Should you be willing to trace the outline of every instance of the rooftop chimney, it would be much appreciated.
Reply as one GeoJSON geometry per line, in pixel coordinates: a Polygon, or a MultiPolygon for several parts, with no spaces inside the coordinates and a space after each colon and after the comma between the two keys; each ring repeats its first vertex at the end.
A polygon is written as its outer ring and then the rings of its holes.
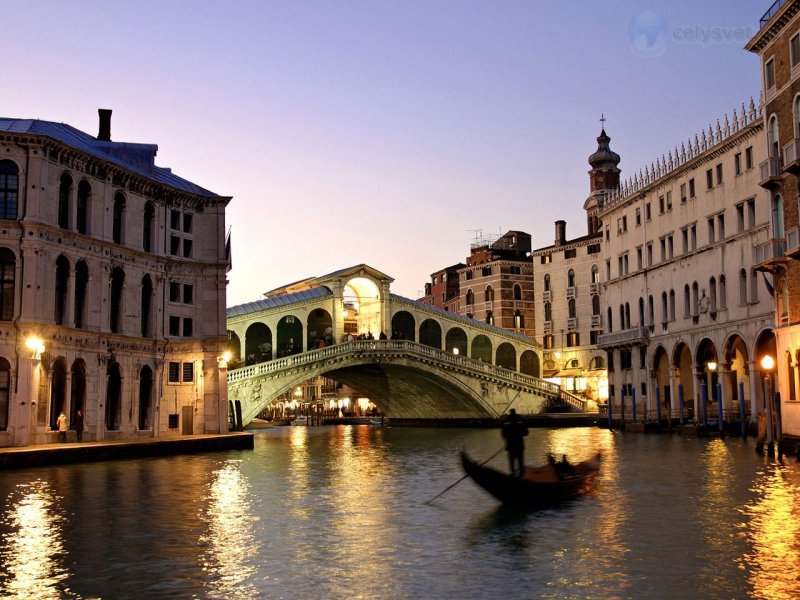
{"type": "Polygon", "coordinates": [[[558,246],[564,244],[566,240],[566,234],[566,221],[562,220],[555,221],[555,245],[558,246]]]}
{"type": "Polygon", "coordinates": [[[98,109],[99,119],[99,131],[97,139],[103,141],[110,141],[110,130],[112,109],[98,109]]]}

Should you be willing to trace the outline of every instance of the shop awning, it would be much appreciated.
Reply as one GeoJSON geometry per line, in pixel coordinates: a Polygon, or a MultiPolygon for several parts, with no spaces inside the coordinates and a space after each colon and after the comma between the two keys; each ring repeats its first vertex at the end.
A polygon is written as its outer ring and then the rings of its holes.
{"type": "Polygon", "coordinates": [[[555,376],[561,378],[580,377],[584,376],[584,370],[579,368],[574,368],[572,369],[565,369],[558,372],[555,376]]]}
{"type": "Polygon", "coordinates": [[[543,373],[542,377],[545,378],[552,378],[556,376],[558,372],[558,370],[544,370],[543,373]]]}

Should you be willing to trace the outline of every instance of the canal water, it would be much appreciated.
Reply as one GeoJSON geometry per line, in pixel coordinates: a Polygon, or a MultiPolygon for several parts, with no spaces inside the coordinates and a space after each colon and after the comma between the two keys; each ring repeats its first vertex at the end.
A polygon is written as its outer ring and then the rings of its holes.
{"type": "MultiPolygon", "coordinates": [[[[275,428],[256,432],[255,450],[152,459],[131,460],[5,472],[0,475],[0,598],[255,598],[298,599],[749,598],[781,599],[800,598],[800,468],[792,459],[781,465],[755,454],[752,440],[704,440],[667,435],[620,434],[593,428],[533,429],[527,443],[526,462],[541,462],[548,451],[582,460],[600,448],[605,458],[595,494],[538,513],[506,510],[466,479],[428,506],[424,503],[462,476],[456,453],[463,444],[475,458],[488,458],[502,446],[498,430],[384,428],[359,425],[275,428]]],[[[491,463],[507,468],[502,452],[491,463]]]]}

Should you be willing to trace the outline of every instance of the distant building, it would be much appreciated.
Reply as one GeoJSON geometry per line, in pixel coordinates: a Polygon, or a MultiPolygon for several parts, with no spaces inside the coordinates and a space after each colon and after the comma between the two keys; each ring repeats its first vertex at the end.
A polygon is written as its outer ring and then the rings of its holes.
{"type": "Polygon", "coordinates": [[[473,243],[465,266],[459,269],[459,301],[461,313],[471,318],[533,337],[534,333],[534,297],[532,264],[530,259],[531,235],[520,231],[509,231],[495,240],[481,239],[473,243]]]}
{"type": "Polygon", "coordinates": [[[459,270],[465,266],[463,263],[456,264],[431,274],[431,282],[425,284],[425,295],[417,301],[451,312],[459,313],[460,306],[459,281],[459,270]]]}
{"type": "Polygon", "coordinates": [[[0,446],[23,446],[57,441],[56,421],[63,410],[72,430],[81,411],[84,425],[83,441],[225,432],[228,422],[225,350],[226,273],[225,208],[231,198],[219,196],[154,164],[157,145],[111,141],[110,111],[100,110],[100,131],[96,138],[65,124],[36,120],[0,118],[0,404],[0,446]]]}
{"type": "Polygon", "coordinates": [[[635,400],[637,420],[666,418],[666,413],[692,420],[696,424],[717,423],[720,396],[725,419],[738,419],[742,403],[753,418],[763,404],[763,389],[755,358],[766,351],[774,351],[773,322],[769,286],[755,268],[753,248],[769,240],[769,198],[760,186],[757,166],[765,154],[763,124],[752,101],[748,110],[743,107],[680,146],[619,186],[602,200],[598,215],[603,225],[602,297],[604,334],[599,337],[599,346],[607,351],[610,402],[615,415],[631,419],[635,400]]]}
{"type": "Polygon", "coordinates": [[[606,402],[607,394],[607,378],[605,353],[596,346],[602,330],[601,299],[602,237],[598,215],[599,208],[609,193],[618,186],[620,157],[609,148],[610,139],[603,130],[597,140],[599,148],[589,157],[590,195],[584,204],[587,216],[587,235],[568,240],[566,234],[566,221],[556,221],[554,244],[532,251],[536,290],[535,315],[535,337],[543,342],[544,377],[555,380],[567,391],[594,401],[606,402]]]}
{"type": "Polygon", "coordinates": [[[774,280],[774,323],[776,340],[774,345],[752,358],[759,363],[767,352],[776,361],[773,369],[762,371],[772,379],[776,378],[781,410],[770,411],[769,418],[779,420],[788,445],[800,448],[800,263],[800,220],[798,216],[798,188],[800,172],[800,1],[796,0],[775,1],[761,19],[759,30],[745,48],[759,55],[761,62],[763,89],[763,116],[766,135],[761,138],[757,162],[759,183],[765,190],[764,209],[770,211],[769,227],[760,246],[755,249],[757,268],[774,280]]]}

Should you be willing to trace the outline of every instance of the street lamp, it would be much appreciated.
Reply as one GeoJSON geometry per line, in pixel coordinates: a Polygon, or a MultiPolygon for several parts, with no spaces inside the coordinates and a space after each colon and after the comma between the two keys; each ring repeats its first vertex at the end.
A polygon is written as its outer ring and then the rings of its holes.
{"type": "Polygon", "coordinates": [[[44,342],[42,339],[35,336],[31,336],[26,339],[25,344],[27,348],[31,351],[31,358],[34,360],[40,360],[43,352],[44,354],[45,348],[44,342]]]}
{"type": "MultiPolygon", "coordinates": [[[[771,355],[767,354],[762,357],[761,362],[761,366],[764,373],[764,401],[766,408],[766,433],[767,451],[769,456],[774,456],[773,433],[773,420],[774,400],[772,388],[772,383],[771,372],[775,365],[775,360],[771,355]]],[[[757,447],[757,450],[763,452],[763,448],[757,447]]],[[[759,439],[759,445],[763,442],[759,439]]]]}

